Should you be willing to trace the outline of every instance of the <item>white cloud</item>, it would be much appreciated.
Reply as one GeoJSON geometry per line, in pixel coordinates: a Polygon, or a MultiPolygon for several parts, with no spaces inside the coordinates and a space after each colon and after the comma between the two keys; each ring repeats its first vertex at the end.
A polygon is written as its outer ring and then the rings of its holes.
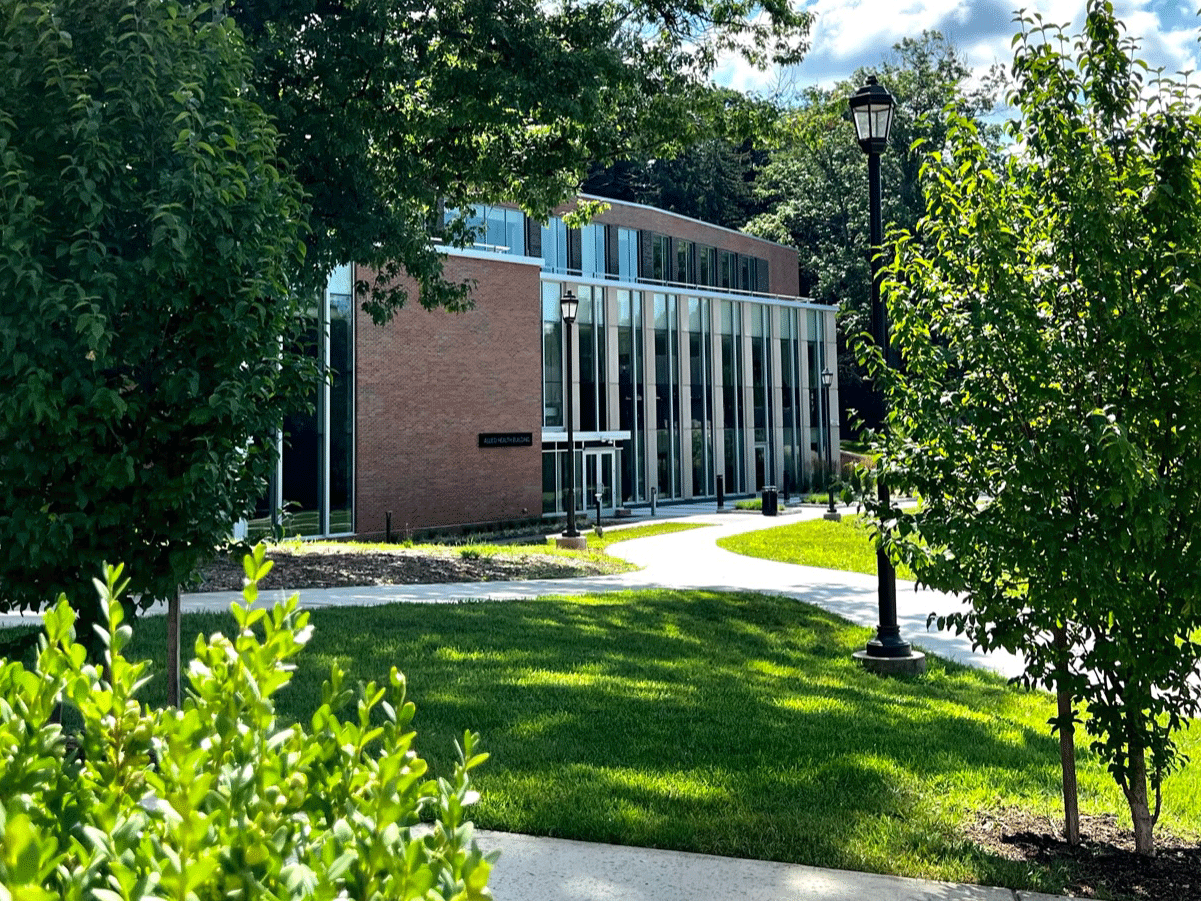
{"type": "MultiPolygon", "coordinates": [[[[830,84],[850,76],[859,67],[869,67],[881,61],[902,37],[919,35],[923,30],[938,30],[950,39],[976,71],[982,72],[995,63],[1008,64],[1012,58],[1011,39],[1019,28],[1013,21],[1013,10],[1020,0],[809,0],[805,7],[815,14],[810,50],[802,63],[787,73],[800,84],[830,84]]],[[[1115,11],[1130,35],[1140,41],[1140,55],[1153,67],[1162,67],[1169,72],[1199,69],[1198,31],[1201,24],[1194,9],[1175,0],[1115,0],[1115,11]]],[[[717,83],[760,94],[777,83],[776,75],[760,72],[730,57],[715,76],[717,83]]],[[[1066,25],[1069,35],[1081,29],[1086,5],[1082,0],[1037,0],[1026,7],[1029,13],[1039,12],[1045,22],[1066,25]]]]}

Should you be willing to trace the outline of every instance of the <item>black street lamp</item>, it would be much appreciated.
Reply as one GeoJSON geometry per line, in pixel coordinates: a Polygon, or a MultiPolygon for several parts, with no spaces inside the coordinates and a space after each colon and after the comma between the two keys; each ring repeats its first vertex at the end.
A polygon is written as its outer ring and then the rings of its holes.
{"type": "Polygon", "coordinates": [[[575,479],[573,411],[573,352],[572,327],[576,319],[578,307],[578,300],[572,291],[568,290],[560,299],[562,321],[566,326],[564,334],[566,349],[565,389],[566,393],[566,423],[568,450],[568,486],[566,491],[567,527],[564,533],[564,538],[575,539],[581,537],[575,522],[575,499],[574,495],[575,479]]]}
{"type": "MultiPolygon", "coordinates": [[[[881,199],[880,155],[886,147],[891,126],[894,103],[893,96],[870,75],[865,85],[848,99],[859,145],[868,156],[871,272],[871,314],[873,339],[884,355],[886,365],[892,365],[887,311],[880,297],[880,261],[883,239],[881,199]]],[[[877,548],[879,623],[876,637],[867,643],[866,650],[858,654],[870,659],[919,658],[924,670],[924,655],[915,654],[909,643],[901,639],[897,618],[896,582],[895,571],[883,548],[877,548]]],[[[879,502],[885,510],[889,505],[889,492],[882,477],[877,479],[879,502]]],[[[885,400],[881,394],[881,410],[885,400]]]]}
{"type": "Polygon", "coordinates": [[[826,428],[827,468],[827,478],[829,497],[829,504],[828,509],[824,515],[824,519],[837,522],[841,517],[835,508],[833,492],[834,478],[833,452],[832,437],[833,439],[830,399],[830,391],[833,381],[833,374],[827,366],[821,373],[821,378],[824,390],[824,413],[826,428]]]}

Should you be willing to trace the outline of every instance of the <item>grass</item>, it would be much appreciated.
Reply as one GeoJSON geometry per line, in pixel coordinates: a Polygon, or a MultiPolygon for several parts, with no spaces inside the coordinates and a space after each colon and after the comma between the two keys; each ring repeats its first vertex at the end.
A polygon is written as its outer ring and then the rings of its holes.
{"type": "MultiPolygon", "coordinates": [[[[827,503],[828,495],[820,492],[809,492],[791,496],[788,503],[794,504],[803,503],[810,504],[819,503],[823,504],[827,503]]],[[[758,511],[762,510],[762,498],[751,498],[734,501],[734,508],[738,510],[751,510],[758,511]]],[[[785,503],[781,497],[781,507],[785,503]]]]}
{"type": "MultiPolygon", "coordinates": [[[[928,675],[914,680],[880,679],[854,664],[849,655],[866,641],[869,632],[804,603],[752,594],[646,591],[579,598],[452,605],[405,605],[312,611],[315,636],[278,703],[286,717],[306,721],[329,665],[336,662],[354,678],[382,680],[392,664],[406,671],[411,699],[417,703],[418,749],[439,773],[449,771],[454,741],[468,728],[479,731],[492,757],[478,778],[482,799],[472,817],[481,828],[1042,890],[1062,887],[1061,873],[992,857],[965,839],[960,828],[978,811],[1015,806],[1053,815],[1059,804],[1058,755],[1045,721],[1053,712],[1049,697],[1012,688],[993,675],[932,659],[928,675]]],[[[1168,781],[1162,825],[1193,835],[1201,825],[1201,776],[1188,769],[1168,781]]],[[[1081,742],[1080,791],[1088,812],[1123,811],[1117,788],[1081,742]]],[[[133,652],[157,656],[166,641],[163,617],[138,623],[133,652]]],[[[230,616],[185,615],[184,636],[231,627],[230,616]]],[[[1185,752],[1201,750],[1201,726],[1182,738],[1185,752]]],[[[146,687],[150,700],[162,702],[161,678],[146,687]]]]}
{"type": "MultiPolygon", "coordinates": [[[[606,554],[609,547],[614,544],[625,541],[703,528],[706,524],[698,523],[672,522],[662,522],[638,526],[604,527],[604,536],[597,536],[594,530],[585,530],[588,546],[588,553],[606,554]]],[[[555,548],[559,553],[576,554],[580,552],[566,550],[555,548]]],[[[548,544],[554,545],[554,536],[548,538],[548,544]]]]}
{"type": "MultiPolygon", "coordinates": [[[[858,516],[843,516],[842,521],[811,520],[719,539],[718,546],[739,554],[782,562],[869,574],[876,573],[876,552],[868,534],[865,521],[858,516]]],[[[902,563],[896,567],[897,578],[912,580],[915,574],[902,563]]]]}

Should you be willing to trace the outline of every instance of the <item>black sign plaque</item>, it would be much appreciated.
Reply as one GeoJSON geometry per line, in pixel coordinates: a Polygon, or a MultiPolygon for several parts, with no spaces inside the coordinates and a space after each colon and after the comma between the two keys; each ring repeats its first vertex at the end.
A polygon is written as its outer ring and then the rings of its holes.
{"type": "Polygon", "coordinates": [[[531,432],[506,432],[504,433],[478,433],[478,446],[482,448],[533,447],[533,436],[531,432]]]}

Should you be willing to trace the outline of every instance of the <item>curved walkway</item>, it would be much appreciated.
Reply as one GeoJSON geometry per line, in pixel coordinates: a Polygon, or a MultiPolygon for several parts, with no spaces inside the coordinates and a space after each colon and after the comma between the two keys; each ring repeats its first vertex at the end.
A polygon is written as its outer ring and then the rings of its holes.
{"type": "MultiPolygon", "coordinates": [[[[705,527],[611,544],[608,552],[643,568],[633,572],[596,577],[498,582],[451,583],[300,590],[301,605],[306,607],[363,606],[391,603],[449,603],[486,600],[499,601],[637,589],[752,591],[780,595],[808,602],[869,628],[878,625],[877,577],[752,558],[718,548],[717,541],[728,536],[822,517],[823,508],[810,507],[776,518],[740,513],[717,513],[706,507],[661,508],[657,521],[678,521],[700,524],[705,527]]],[[[953,596],[915,588],[912,582],[897,582],[898,621],[902,636],[923,650],[1011,677],[1021,673],[1021,660],[1006,653],[985,654],[974,651],[965,637],[926,628],[927,617],[934,612],[945,614],[962,606],[953,596]]],[[[184,595],[184,611],[223,611],[242,596],[237,591],[184,595]]],[[[258,603],[266,607],[296,592],[279,589],[261,591],[258,603]]],[[[623,527],[605,527],[612,534],[623,527]]],[[[630,525],[645,524],[645,518],[630,525]]]]}

